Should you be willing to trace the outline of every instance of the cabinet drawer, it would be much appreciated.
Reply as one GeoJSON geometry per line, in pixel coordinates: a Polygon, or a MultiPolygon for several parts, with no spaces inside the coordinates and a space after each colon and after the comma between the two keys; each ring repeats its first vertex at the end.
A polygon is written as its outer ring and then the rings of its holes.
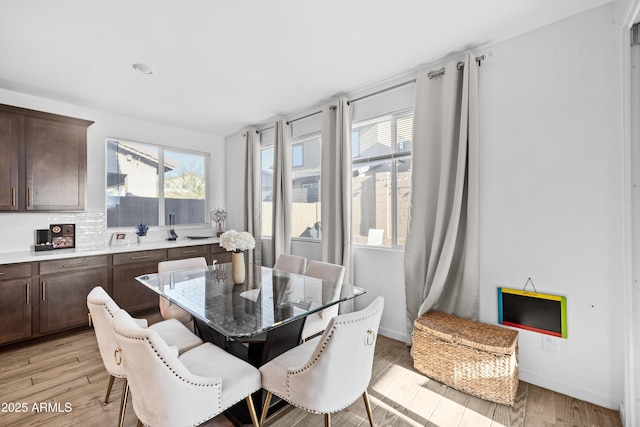
{"type": "Polygon", "coordinates": [[[175,259],[179,259],[195,257],[208,257],[208,245],[201,245],[199,246],[193,246],[176,248],[172,248],[168,250],[168,259],[172,260],[175,259]]]}
{"type": "Polygon", "coordinates": [[[40,263],[39,270],[40,275],[78,271],[103,267],[107,267],[107,256],[98,256],[94,257],[88,257],[72,258],[61,260],[48,261],[40,263]]]}
{"type": "Polygon", "coordinates": [[[5,280],[17,278],[31,277],[31,263],[25,263],[23,264],[12,264],[0,265],[0,280],[5,280]]]}
{"type": "Polygon", "coordinates": [[[127,253],[113,254],[113,266],[137,263],[142,263],[155,261],[156,262],[163,261],[167,259],[167,254],[166,250],[151,250],[147,251],[140,251],[127,253]]]}

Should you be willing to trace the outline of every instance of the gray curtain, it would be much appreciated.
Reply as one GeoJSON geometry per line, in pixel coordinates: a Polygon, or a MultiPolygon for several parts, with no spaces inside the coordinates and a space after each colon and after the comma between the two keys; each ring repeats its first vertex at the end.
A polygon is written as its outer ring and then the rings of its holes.
{"type": "Polygon", "coordinates": [[[245,168],[246,172],[245,193],[245,230],[255,237],[256,245],[254,250],[248,252],[248,263],[261,265],[261,187],[260,176],[261,172],[260,155],[260,140],[258,131],[254,128],[250,128],[245,132],[246,154],[246,161],[245,168]]]}
{"type": "Polygon", "coordinates": [[[465,318],[476,319],[478,311],[478,137],[478,66],[473,55],[467,54],[463,62],[451,61],[445,67],[444,72],[433,76],[424,71],[417,76],[415,93],[411,188],[408,228],[404,261],[408,339],[410,339],[414,320],[431,308],[465,318]]]}
{"type": "Polygon", "coordinates": [[[273,194],[272,201],[273,205],[272,226],[272,253],[274,264],[280,254],[289,254],[291,247],[291,217],[292,195],[291,129],[289,124],[284,120],[279,120],[275,125],[274,155],[273,176],[273,194]]]}
{"type": "MultiPolygon", "coordinates": [[[[344,283],[353,284],[352,251],[352,233],[351,210],[352,192],[351,188],[352,170],[351,126],[352,112],[346,98],[341,98],[335,102],[327,105],[323,109],[321,171],[321,216],[322,238],[322,253],[323,261],[341,265],[345,267],[344,283]]],[[[352,310],[352,304],[341,305],[341,311],[347,311],[352,310]]]]}

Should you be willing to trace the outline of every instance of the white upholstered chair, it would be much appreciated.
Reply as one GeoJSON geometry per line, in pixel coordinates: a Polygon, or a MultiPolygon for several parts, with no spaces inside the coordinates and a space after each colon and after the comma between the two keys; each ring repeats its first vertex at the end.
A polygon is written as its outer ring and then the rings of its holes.
{"type": "MultiPolygon", "coordinates": [[[[291,349],[260,367],[262,378],[262,386],[267,392],[264,407],[268,407],[273,394],[294,405],[311,413],[325,414],[325,426],[330,426],[330,414],[341,410],[352,404],[362,395],[370,423],[373,427],[372,415],[367,390],[371,378],[375,345],[384,303],[383,297],[377,297],[369,306],[362,310],[333,317],[322,335],[291,349]]],[[[261,426],[264,421],[266,410],[261,415],[261,426]]]]}
{"type": "MultiPolygon", "coordinates": [[[[95,332],[101,357],[106,370],[110,374],[110,378],[105,398],[104,404],[108,403],[115,377],[124,378],[123,389],[120,407],[119,426],[122,422],[128,394],[128,387],[125,373],[123,368],[115,363],[114,355],[117,345],[113,329],[113,316],[121,309],[102,287],[97,286],[87,294],[87,305],[95,332]]],[[[174,319],[172,320],[162,321],[148,327],[158,333],[167,343],[175,348],[180,353],[191,349],[201,344],[202,340],[192,333],[180,322],[174,319]]],[[[147,323],[146,319],[133,319],[140,327],[147,328],[147,323]]]]}
{"type": "MultiPolygon", "coordinates": [[[[313,277],[335,283],[342,284],[345,272],[345,268],[340,265],[311,260],[308,264],[304,275],[313,277]]],[[[326,327],[330,319],[338,314],[339,304],[336,304],[319,312],[310,315],[306,317],[303,329],[302,336],[303,341],[321,333],[326,327]]],[[[340,288],[334,289],[338,295],[326,295],[326,298],[338,299],[340,288]]],[[[324,290],[323,292],[323,300],[325,299],[324,290]]]]}
{"type": "MultiPolygon", "coordinates": [[[[285,272],[297,274],[304,274],[307,266],[307,259],[304,257],[286,254],[280,254],[273,268],[285,272]]],[[[256,302],[260,293],[260,289],[249,289],[251,290],[244,291],[240,294],[242,297],[250,300],[256,302]]]]}
{"type": "Polygon", "coordinates": [[[280,270],[296,274],[304,274],[306,270],[307,266],[307,259],[304,257],[286,254],[280,254],[273,268],[277,270],[280,270]]]}
{"type": "MultiPolygon", "coordinates": [[[[159,307],[161,315],[165,319],[169,319],[174,318],[182,322],[189,330],[194,331],[194,323],[191,314],[172,303],[161,295],[159,298],[159,307]]],[[[206,268],[207,264],[205,257],[195,257],[193,258],[164,261],[158,263],[158,272],[160,273],[185,269],[206,268]]]]}
{"type": "Polygon", "coordinates": [[[180,355],[172,348],[153,330],[140,328],[125,311],[121,309],[114,318],[114,330],[119,347],[116,353],[116,362],[123,366],[131,388],[134,411],[142,423],[155,427],[173,427],[198,425],[214,417],[241,400],[246,399],[254,426],[259,426],[251,394],[261,389],[261,378],[257,368],[210,343],[205,343],[180,355]]]}

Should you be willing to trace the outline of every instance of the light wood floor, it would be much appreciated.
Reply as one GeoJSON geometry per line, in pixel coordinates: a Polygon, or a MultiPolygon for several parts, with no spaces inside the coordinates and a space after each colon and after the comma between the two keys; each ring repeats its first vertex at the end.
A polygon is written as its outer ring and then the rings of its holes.
{"type": "MultiPolygon", "coordinates": [[[[521,382],[513,408],[475,398],[430,380],[413,369],[408,348],[402,343],[380,336],[378,340],[371,384],[369,390],[376,426],[429,426],[434,427],[467,426],[473,427],[484,426],[621,426],[618,412],[521,382]]],[[[108,381],[108,375],[103,367],[92,328],[48,340],[0,351],[0,426],[116,426],[120,401],[122,380],[116,379],[109,405],[102,405],[108,381]],[[46,404],[42,411],[35,410],[42,404],[46,404]]],[[[287,407],[266,421],[266,425],[272,427],[290,427],[323,426],[322,416],[309,414],[296,408],[287,407]]],[[[333,415],[332,426],[368,426],[364,406],[361,399],[345,410],[333,415]]],[[[230,427],[231,423],[222,415],[204,424],[209,427],[230,427]]],[[[136,426],[137,419],[130,403],[126,416],[126,426],[136,426]]]]}

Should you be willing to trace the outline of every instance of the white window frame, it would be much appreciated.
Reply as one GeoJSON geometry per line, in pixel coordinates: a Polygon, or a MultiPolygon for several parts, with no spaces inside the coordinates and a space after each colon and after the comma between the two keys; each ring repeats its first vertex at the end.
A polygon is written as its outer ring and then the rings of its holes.
{"type": "MultiPolygon", "coordinates": [[[[187,154],[202,156],[204,160],[204,178],[205,190],[204,223],[179,224],[174,227],[177,228],[210,227],[210,201],[209,192],[210,170],[210,153],[163,145],[120,138],[108,137],[105,140],[105,170],[108,171],[108,158],[107,151],[109,142],[123,143],[124,144],[128,143],[147,146],[158,150],[158,165],[164,165],[164,151],[180,152],[187,154]]],[[[158,170],[158,223],[157,228],[164,228],[168,227],[165,220],[164,171],[158,170]]],[[[132,226],[109,226],[105,218],[106,228],[110,230],[128,229],[132,226]]],[[[105,217],[107,216],[107,195],[105,192],[105,217]]],[[[105,171],[105,178],[104,188],[107,189],[107,174],[105,171]]]]}
{"type": "MultiPolygon", "coordinates": [[[[404,245],[398,245],[398,200],[397,161],[405,158],[412,159],[411,151],[405,151],[400,153],[396,153],[397,135],[397,128],[396,124],[399,119],[406,117],[413,116],[413,107],[398,110],[361,119],[352,123],[352,130],[370,124],[381,122],[385,118],[389,117],[392,124],[391,131],[391,139],[393,146],[393,152],[388,154],[363,158],[352,158],[352,168],[354,168],[359,164],[366,164],[375,161],[392,161],[391,174],[391,183],[392,187],[391,196],[391,246],[373,246],[361,243],[355,243],[352,245],[357,247],[402,250],[404,245]]],[[[361,152],[361,145],[359,145],[358,152],[361,152]]],[[[415,167],[412,163],[411,168],[415,167]]]]}

